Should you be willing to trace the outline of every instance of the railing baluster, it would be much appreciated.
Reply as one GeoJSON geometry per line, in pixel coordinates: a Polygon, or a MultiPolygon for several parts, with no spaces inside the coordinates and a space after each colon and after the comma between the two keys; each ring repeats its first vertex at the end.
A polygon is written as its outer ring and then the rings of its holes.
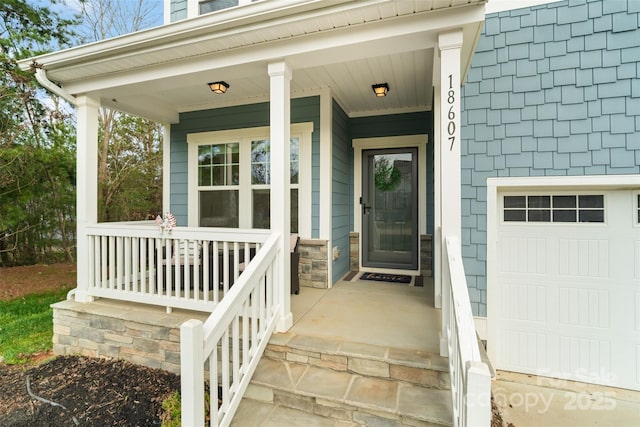
{"type": "Polygon", "coordinates": [[[242,310],[242,357],[243,361],[242,363],[243,369],[243,373],[248,364],[249,358],[249,348],[250,343],[249,328],[249,322],[250,324],[249,316],[249,312],[250,304],[249,299],[243,303],[242,310]]]}
{"type": "Polygon", "coordinates": [[[211,267],[209,261],[210,257],[209,256],[209,241],[202,241],[202,256],[203,276],[202,274],[203,282],[203,297],[204,301],[210,301],[209,296],[209,287],[211,286],[210,281],[209,274],[209,270],[211,267]]]}
{"type": "Polygon", "coordinates": [[[232,389],[234,392],[238,390],[238,387],[241,379],[240,376],[240,348],[239,309],[238,312],[234,318],[232,325],[232,355],[233,361],[232,365],[233,369],[233,385],[232,389]]]}
{"type": "Polygon", "coordinates": [[[123,281],[124,283],[123,290],[132,291],[133,289],[131,281],[131,237],[124,237],[123,241],[124,249],[124,268],[123,281]]]}
{"type": "Polygon", "coordinates": [[[109,237],[109,265],[108,263],[109,271],[109,289],[115,289],[116,279],[116,237],[111,236],[113,237],[109,237]]]}
{"type": "Polygon", "coordinates": [[[139,271],[139,238],[133,237],[131,240],[131,249],[132,253],[131,257],[132,269],[132,275],[131,279],[132,287],[132,291],[137,293],[140,292],[139,279],[138,281],[139,271]]]}
{"type": "Polygon", "coordinates": [[[190,244],[190,240],[182,240],[180,246],[180,247],[183,252],[182,261],[180,270],[182,274],[182,279],[179,283],[178,289],[175,296],[186,298],[188,298],[189,291],[190,277],[190,250],[189,252],[190,244]]]}
{"type": "Polygon", "coordinates": [[[192,254],[193,260],[193,269],[192,273],[193,279],[193,286],[190,286],[193,292],[192,298],[196,301],[200,300],[200,271],[202,271],[200,268],[200,251],[199,249],[200,245],[199,241],[193,240],[193,250],[192,254]]]}

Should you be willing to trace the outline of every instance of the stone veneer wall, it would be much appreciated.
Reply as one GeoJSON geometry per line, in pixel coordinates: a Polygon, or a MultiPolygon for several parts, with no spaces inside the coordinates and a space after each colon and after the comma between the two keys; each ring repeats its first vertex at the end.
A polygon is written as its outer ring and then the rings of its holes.
{"type": "MultiPolygon", "coordinates": [[[[421,235],[420,254],[421,275],[425,277],[432,277],[432,262],[433,256],[432,235],[421,235]]],[[[359,232],[350,232],[349,236],[350,246],[350,250],[349,259],[350,271],[359,271],[359,232]]]]}
{"type": "Polygon", "coordinates": [[[162,307],[142,306],[135,304],[107,302],[102,300],[91,303],[78,303],[70,300],[53,304],[53,350],[55,355],[68,355],[77,354],[93,357],[103,357],[123,359],[137,364],[166,370],[180,375],[180,325],[185,321],[192,318],[206,319],[207,314],[177,310],[168,315],[162,307]]]}
{"type": "Polygon", "coordinates": [[[432,235],[421,235],[420,256],[421,275],[425,277],[431,277],[433,274],[432,270],[433,252],[432,239],[432,235]]]}
{"type": "Polygon", "coordinates": [[[299,278],[301,286],[317,288],[328,288],[328,245],[326,240],[312,239],[300,239],[298,250],[300,254],[299,269],[299,278]]]}

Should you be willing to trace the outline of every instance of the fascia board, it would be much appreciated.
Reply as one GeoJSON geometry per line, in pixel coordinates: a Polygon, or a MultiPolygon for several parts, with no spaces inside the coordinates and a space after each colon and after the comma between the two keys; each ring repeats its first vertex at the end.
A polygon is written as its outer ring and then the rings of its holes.
{"type": "MultiPolygon", "coordinates": [[[[50,69],[98,60],[102,58],[111,58],[130,53],[144,51],[160,46],[162,47],[186,43],[204,37],[210,38],[246,31],[248,26],[252,24],[272,25],[273,20],[289,16],[308,16],[309,12],[321,17],[328,8],[325,0],[271,0],[267,2],[257,2],[220,11],[218,13],[208,14],[145,30],[83,45],[22,60],[17,63],[22,70],[28,70],[33,62],[44,64],[50,69]],[[230,33],[223,33],[226,29],[230,33]]],[[[334,10],[338,6],[351,4],[352,8],[382,2],[386,0],[332,0],[330,10],[334,10]]]]}

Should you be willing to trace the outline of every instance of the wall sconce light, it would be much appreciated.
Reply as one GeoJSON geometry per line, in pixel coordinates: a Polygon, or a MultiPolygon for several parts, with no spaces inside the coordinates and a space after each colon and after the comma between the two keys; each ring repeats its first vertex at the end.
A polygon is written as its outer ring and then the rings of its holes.
{"type": "Polygon", "coordinates": [[[219,82],[215,82],[209,83],[207,84],[212,92],[216,93],[217,94],[224,94],[230,86],[229,84],[223,81],[217,81],[219,82]]]}
{"type": "Polygon", "coordinates": [[[377,97],[385,97],[387,94],[389,90],[389,85],[386,83],[382,83],[380,84],[376,84],[372,85],[372,89],[373,91],[377,97]]]}

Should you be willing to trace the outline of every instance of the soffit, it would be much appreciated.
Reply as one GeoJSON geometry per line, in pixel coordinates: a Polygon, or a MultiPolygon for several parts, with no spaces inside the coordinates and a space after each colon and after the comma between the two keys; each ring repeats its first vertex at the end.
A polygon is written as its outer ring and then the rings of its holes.
{"type": "MultiPolygon", "coordinates": [[[[374,114],[379,110],[390,112],[430,109],[432,94],[431,72],[436,29],[459,24],[457,17],[471,6],[484,4],[484,0],[339,0],[330,2],[314,0],[265,0],[129,35],[39,57],[35,60],[44,66],[50,79],[72,93],[93,93],[100,96],[104,104],[150,118],[175,121],[179,112],[215,107],[222,99],[213,100],[203,84],[210,80],[226,80],[233,85],[223,102],[249,102],[253,99],[268,98],[269,83],[265,64],[278,58],[285,58],[293,69],[292,91],[296,93],[329,87],[350,115],[374,114]],[[393,95],[381,100],[370,96],[370,84],[383,81],[390,82],[393,95]]],[[[481,24],[477,21],[465,27],[466,38],[474,44],[481,24]]]]}

